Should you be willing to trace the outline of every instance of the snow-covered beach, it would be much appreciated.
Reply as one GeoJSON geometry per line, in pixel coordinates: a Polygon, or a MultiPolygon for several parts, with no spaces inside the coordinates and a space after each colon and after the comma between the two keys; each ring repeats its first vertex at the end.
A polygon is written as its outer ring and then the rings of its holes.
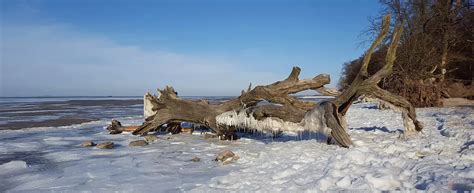
{"type": "MultiPolygon", "coordinates": [[[[0,191],[13,192],[76,192],[80,191],[101,192],[171,192],[182,191],[197,192],[252,191],[312,192],[349,190],[354,191],[410,190],[447,191],[472,191],[474,187],[474,145],[474,109],[470,107],[432,108],[419,108],[416,113],[425,126],[422,134],[405,140],[402,134],[403,127],[400,114],[389,110],[375,110],[372,104],[355,104],[349,111],[348,118],[349,132],[355,143],[355,147],[347,149],[332,145],[327,145],[320,135],[306,133],[302,134],[284,133],[281,137],[273,139],[259,134],[247,135],[236,141],[220,141],[216,139],[205,139],[200,133],[171,135],[159,135],[159,140],[143,147],[128,147],[129,142],[141,138],[129,134],[109,135],[104,128],[111,120],[105,119],[68,126],[31,128],[0,131],[0,191]],[[227,165],[222,165],[212,160],[222,150],[230,150],[239,155],[239,159],[227,165]],[[108,150],[81,147],[81,143],[87,140],[96,142],[113,141],[116,145],[115,149],[108,150]],[[198,157],[202,160],[198,162],[189,161],[194,157],[198,157]]],[[[143,121],[143,117],[138,115],[125,116],[122,111],[117,118],[125,125],[137,125],[143,121]]],[[[129,109],[132,113],[138,110],[129,109]]]]}
{"type": "Polygon", "coordinates": [[[139,0],[135,1],[33,0],[3,0],[0,6],[0,192],[286,192],[474,192],[474,56],[473,52],[474,0],[290,1],[203,0],[199,1],[139,0]]]}

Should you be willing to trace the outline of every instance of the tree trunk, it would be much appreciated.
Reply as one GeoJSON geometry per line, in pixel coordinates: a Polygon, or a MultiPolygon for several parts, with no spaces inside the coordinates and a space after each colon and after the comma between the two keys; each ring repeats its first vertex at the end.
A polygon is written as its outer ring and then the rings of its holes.
{"type": "MultiPolygon", "coordinates": [[[[180,99],[172,87],[167,87],[163,90],[158,90],[160,94],[158,97],[149,95],[145,97],[151,101],[152,109],[156,114],[147,118],[145,123],[132,134],[145,134],[158,128],[162,125],[172,121],[182,121],[202,124],[205,125],[221,135],[225,134],[224,129],[219,128],[216,122],[216,116],[222,113],[238,109],[256,106],[259,102],[265,100],[272,103],[284,105],[293,112],[297,112],[302,115],[295,115],[291,114],[283,115],[279,115],[282,120],[295,121],[296,117],[300,117],[307,111],[313,108],[316,104],[312,102],[301,101],[290,95],[305,90],[314,90],[319,89],[330,82],[329,75],[322,74],[317,76],[312,79],[302,80],[298,80],[301,69],[295,66],[287,79],[264,86],[258,86],[253,89],[249,89],[245,91],[237,98],[221,104],[210,104],[205,101],[193,101],[180,99]]],[[[268,109],[263,108],[259,111],[262,115],[277,114],[276,112],[272,112],[268,109]]]]}

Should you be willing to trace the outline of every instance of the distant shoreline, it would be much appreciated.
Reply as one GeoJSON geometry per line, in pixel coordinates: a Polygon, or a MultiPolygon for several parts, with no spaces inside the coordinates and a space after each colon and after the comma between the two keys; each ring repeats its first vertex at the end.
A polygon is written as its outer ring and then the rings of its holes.
{"type": "MultiPolygon", "coordinates": [[[[0,96],[0,99],[19,98],[141,98],[144,96],[115,96],[111,95],[109,96],[0,96]]],[[[182,95],[184,96],[179,95],[179,97],[186,98],[227,98],[238,97],[237,95],[231,96],[233,95],[221,95],[223,96],[215,95],[182,95]]],[[[312,97],[320,98],[318,97],[327,98],[332,96],[320,95],[293,95],[293,96],[305,98],[314,98],[312,97]]]]}
{"type": "Polygon", "coordinates": [[[9,98],[139,98],[143,96],[7,96],[5,97],[0,97],[0,99],[4,98],[8,99],[9,98]]]}

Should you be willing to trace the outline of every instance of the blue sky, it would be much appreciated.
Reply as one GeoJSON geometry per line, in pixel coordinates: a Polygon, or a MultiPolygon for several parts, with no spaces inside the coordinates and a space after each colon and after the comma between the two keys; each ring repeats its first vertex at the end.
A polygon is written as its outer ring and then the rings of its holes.
{"type": "Polygon", "coordinates": [[[368,17],[377,15],[381,8],[377,1],[361,0],[308,1],[298,0],[266,1],[206,0],[200,1],[104,0],[100,1],[92,0],[3,0],[1,4],[1,37],[0,96],[26,96],[117,95],[140,95],[147,91],[154,91],[159,87],[171,85],[182,95],[238,95],[251,81],[253,85],[266,84],[285,78],[294,65],[302,68],[301,78],[311,78],[320,73],[329,73],[333,79],[330,86],[335,87],[340,75],[342,64],[360,56],[368,45],[359,45],[363,38],[359,35],[368,25],[368,17]]]}

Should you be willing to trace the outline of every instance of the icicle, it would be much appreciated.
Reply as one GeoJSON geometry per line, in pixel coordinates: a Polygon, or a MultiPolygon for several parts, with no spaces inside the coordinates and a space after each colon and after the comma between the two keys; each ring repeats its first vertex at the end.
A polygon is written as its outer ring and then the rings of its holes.
{"type": "Polygon", "coordinates": [[[265,118],[261,120],[256,120],[252,115],[248,115],[244,110],[238,112],[236,111],[232,111],[226,112],[221,114],[216,117],[216,121],[218,125],[238,127],[240,131],[241,130],[255,132],[253,133],[259,132],[261,137],[265,133],[270,133],[274,135],[278,132],[288,131],[297,133],[296,137],[295,135],[296,140],[302,140],[303,138],[304,132],[310,132],[310,137],[312,139],[311,132],[321,132],[325,134],[330,134],[330,129],[325,125],[324,114],[324,108],[317,107],[306,114],[304,118],[301,123],[295,123],[284,121],[281,119],[275,117],[271,117],[265,118]]]}

